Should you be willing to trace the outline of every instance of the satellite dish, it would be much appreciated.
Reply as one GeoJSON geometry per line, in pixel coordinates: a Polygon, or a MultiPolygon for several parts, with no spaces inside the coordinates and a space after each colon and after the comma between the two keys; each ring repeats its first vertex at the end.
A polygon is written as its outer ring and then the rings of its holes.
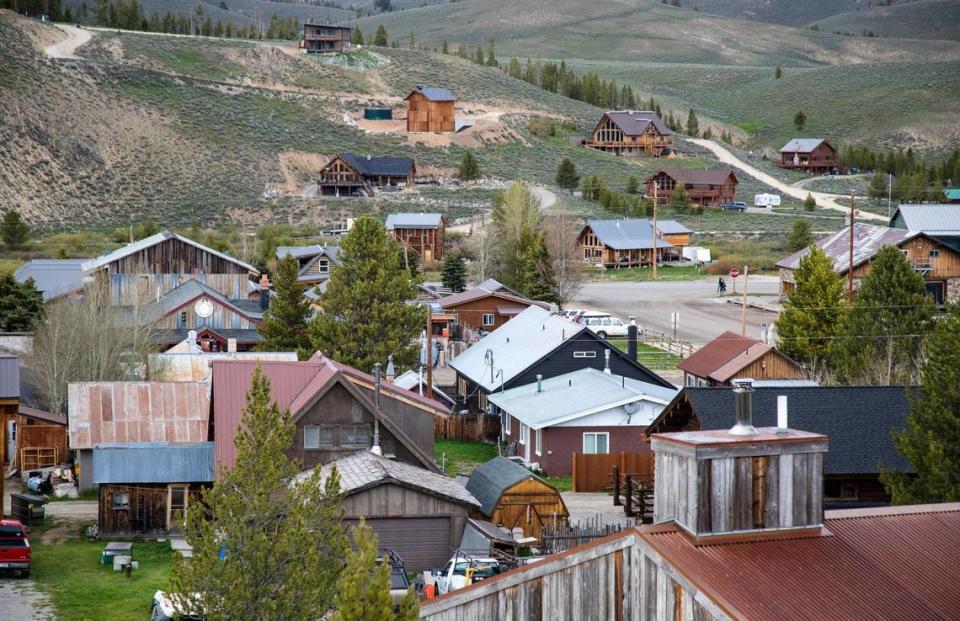
{"type": "Polygon", "coordinates": [[[210,317],[213,313],[214,309],[212,302],[206,298],[201,298],[195,305],[194,309],[197,316],[205,319],[210,317]]]}
{"type": "Polygon", "coordinates": [[[641,408],[641,404],[638,400],[630,403],[624,404],[623,407],[625,411],[628,415],[632,415],[638,412],[641,408]]]}

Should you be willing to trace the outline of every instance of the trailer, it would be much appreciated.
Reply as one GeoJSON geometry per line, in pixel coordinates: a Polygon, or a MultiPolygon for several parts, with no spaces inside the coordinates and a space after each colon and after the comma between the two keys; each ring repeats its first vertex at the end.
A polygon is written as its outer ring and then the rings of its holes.
{"type": "Polygon", "coordinates": [[[769,194],[761,193],[759,194],[755,194],[754,199],[754,205],[757,207],[765,207],[769,208],[781,206],[781,197],[777,194],[769,194]]]}

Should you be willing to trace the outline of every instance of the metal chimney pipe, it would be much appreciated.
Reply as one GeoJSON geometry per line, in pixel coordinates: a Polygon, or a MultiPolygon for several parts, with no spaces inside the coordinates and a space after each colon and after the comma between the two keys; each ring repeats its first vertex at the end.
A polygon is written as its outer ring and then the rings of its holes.
{"type": "Polygon", "coordinates": [[[604,373],[611,374],[610,363],[610,350],[605,348],[604,355],[605,360],[604,365],[604,373]]]}
{"type": "Polygon", "coordinates": [[[627,330],[627,354],[630,359],[636,361],[638,354],[638,345],[637,341],[638,337],[638,331],[635,317],[631,316],[630,319],[630,323],[627,330]]]}
{"type": "Polygon", "coordinates": [[[376,411],[374,418],[374,429],[372,445],[370,451],[377,456],[382,455],[382,450],[380,446],[380,435],[379,424],[380,404],[381,382],[381,364],[376,362],[374,366],[375,386],[375,401],[376,411]]]}
{"type": "Polygon", "coordinates": [[[542,391],[542,374],[538,374],[536,375],[537,387],[537,393],[543,392],[542,391]]]}
{"type": "Polygon", "coordinates": [[[745,436],[757,435],[757,431],[752,422],[752,379],[739,379],[733,381],[734,386],[735,410],[736,424],[729,431],[730,435],[745,436]]]}
{"type": "Polygon", "coordinates": [[[388,357],[388,361],[386,371],[386,377],[387,381],[392,382],[395,378],[395,368],[392,353],[388,357]]]}
{"type": "Polygon", "coordinates": [[[374,366],[375,390],[375,405],[379,410],[380,406],[381,384],[381,363],[377,362],[374,366]]]}
{"type": "Polygon", "coordinates": [[[778,395],[777,400],[777,435],[784,435],[788,433],[788,397],[785,395],[778,395]]]}

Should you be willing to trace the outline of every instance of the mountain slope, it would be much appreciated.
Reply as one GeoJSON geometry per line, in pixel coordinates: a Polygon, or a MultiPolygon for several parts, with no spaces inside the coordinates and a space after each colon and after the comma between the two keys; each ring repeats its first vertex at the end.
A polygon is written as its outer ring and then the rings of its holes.
{"type": "Polygon", "coordinates": [[[939,39],[960,40],[960,3],[955,0],[922,0],[906,4],[884,7],[871,7],[838,14],[817,22],[822,31],[832,32],[836,31],[860,34],[865,31],[873,32],[877,37],[895,37],[925,39],[939,39]]]}

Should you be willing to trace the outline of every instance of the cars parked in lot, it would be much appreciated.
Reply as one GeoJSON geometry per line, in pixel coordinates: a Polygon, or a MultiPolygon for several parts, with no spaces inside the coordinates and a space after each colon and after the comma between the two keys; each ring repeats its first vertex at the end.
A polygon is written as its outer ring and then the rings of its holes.
{"type": "Polygon", "coordinates": [[[473,583],[505,572],[511,568],[493,557],[475,557],[464,554],[456,554],[447,564],[436,578],[437,591],[440,595],[463,588],[473,583]]]}
{"type": "Polygon", "coordinates": [[[619,318],[608,315],[591,314],[583,316],[578,323],[584,324],[587,328],[598,336],[605,339],[611,337],[627,337],[628,325],[619,318]]]}
{"type": "Polygon", "coordinates": [[[721,205],[720,208],[722,210],[730,210],[734,211],[743,212],[746,210],[747,206],[745,202],[728,202],[721,205]]]}
{"type": "Polygon", "coordinates": [[[6,520],[0,519],[0,569],[5,569],[17,572],[19,576],[26,578],[30,576],[31,560],[31,549],[27,534],[27,530],[19,520],[6,520]]]}

